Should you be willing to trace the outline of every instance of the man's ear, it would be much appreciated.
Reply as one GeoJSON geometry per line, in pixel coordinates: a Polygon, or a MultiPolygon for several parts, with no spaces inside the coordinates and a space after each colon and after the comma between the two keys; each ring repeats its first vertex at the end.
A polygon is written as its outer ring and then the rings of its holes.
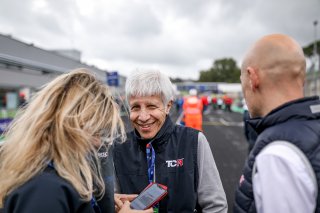
{"type": "Polygon", "coordinates": [[[167,105],[166,110],[165,109],[166,114],[169,114],[170,110],[172,106],[173,102],[174,101],[170,100],[167,105]]]}
{"type": "Polygon", "coordinates": [[[252,91],[254,91],[259,88],[260,80],[259,82],[259,77],[257,71],[258,70],[252,67],[247,67],[247,74],[249,78],[250,86],[252,91]]]}

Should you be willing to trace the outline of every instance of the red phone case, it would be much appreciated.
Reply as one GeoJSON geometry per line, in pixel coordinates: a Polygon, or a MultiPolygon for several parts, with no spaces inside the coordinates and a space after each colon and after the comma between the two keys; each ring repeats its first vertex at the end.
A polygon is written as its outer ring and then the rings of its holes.
{"type": "Polygon", "coordinates": [[[161,188],[165,190],[165,193],[160,197],[144,209],[144,210],[147,209],[148,209],[153,206],[166,196],[168,194],[167,190],[167,186],[157,183],[150,183],[140,194],[149,188],[154,184],[156,184],[161,187],[161,188]]]}

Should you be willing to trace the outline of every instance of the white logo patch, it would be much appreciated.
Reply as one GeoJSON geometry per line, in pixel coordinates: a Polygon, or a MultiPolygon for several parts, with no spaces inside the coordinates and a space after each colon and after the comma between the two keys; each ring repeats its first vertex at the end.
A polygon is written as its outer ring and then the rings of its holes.
{"type": "Polygon", "coordinates": [[[173,167],[181,167],[183,166],[183,162],[184,158],[180,158],[182,159],[172,160],[167,160],[166,163],[168,168],[173,167]]]}

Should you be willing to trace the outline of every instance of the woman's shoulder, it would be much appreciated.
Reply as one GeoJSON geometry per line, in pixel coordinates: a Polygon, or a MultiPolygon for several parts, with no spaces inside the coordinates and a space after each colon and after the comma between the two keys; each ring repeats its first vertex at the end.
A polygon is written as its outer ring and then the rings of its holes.
{"type": "Polygon", "coordinates": [[[56,192],[69,191],[73,193],[75,193],[76,192],[72,185],[64,179],[57,174],[57,173],[54,169],[50,168],[46,168],[45,170],[31,179],[19,188],[23,191],[25,190],[29,190],[29,188],[37,189],[41,191],[44,190],[48,192],[50,188],[50,192],[56,192]]]}
{"type": "MultiPolygon", "coordinates": [[[[25,208],[20,210],[26,212],[26,211],[33,212],[33,210],[38,209],[46,210],[48,212],[58,212],[62,209],[67,207],[72,208],[76,208],[84,203],[81,201],[80,196],[70,183],[69,183],[58,175],[53,169],[47,168],[42,172],[31,179],[13,191],[5,198],[4,209],[17,211],[18,213],[20,208],[25,208]],[[48,209],[49,206],[51,206],[54,209],[48,209]]],[[[34,212],[39,212],[38,210],[34,212]]]]}

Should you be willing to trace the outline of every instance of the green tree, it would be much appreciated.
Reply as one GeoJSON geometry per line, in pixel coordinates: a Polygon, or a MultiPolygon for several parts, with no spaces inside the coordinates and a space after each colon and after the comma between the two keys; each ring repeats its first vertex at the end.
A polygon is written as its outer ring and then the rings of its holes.
{"type": "Polygon", "coordinates": [[[235,83],[239,83],[240,81],[239,76],[240,78],[240,69],[238,68],[235,60],[231,58],[222,58],[224,59],[219,59],[214,61],[213,66],[207,70],[204,70],[200,71],[200,75],[199,82],[222,82],[235,83]]]}
{"type": "Polygon", "coordinates": [[[175,83],[179,82],[183,82],[184,80],[178,77],[179,78],[170,78],[171,82],[175,83]]]}
{"type": "MultiPolygon", "coordinates": [[[[313,42],[308,45],[304,47],[303,48],[303,49],[305,56],[309,58],[313,56],[314,52],[314,42],[313,42]]],[[[320,52],[320,40],[319,40],[316,42],[317,46],[317,54],[319,54],[320,52]]]]}

